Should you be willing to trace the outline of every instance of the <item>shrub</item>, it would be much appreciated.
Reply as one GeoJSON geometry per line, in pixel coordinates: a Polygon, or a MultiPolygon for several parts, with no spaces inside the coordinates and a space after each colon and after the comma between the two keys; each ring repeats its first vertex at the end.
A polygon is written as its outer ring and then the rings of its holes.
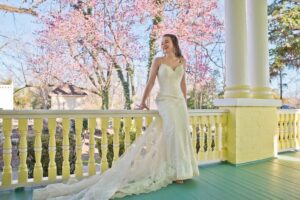
{"type": "MultiPolygon", "coordinates": [[[[49,144],[49,135],[45,135],[43,134],[41,138],[42,140],[42,153],[41,160],[43,171],[43,176],[46,177],[48,176],[49,154],[48,150],[49,144]]],[[[35,163],[34,144],[35,137],[32,137],[28,138],[28,153],[27,160],[28,172],[28,176],[29,178],[33,178],[34,168],[35,163]]],[[[57,175],[61,175],[62,173],[63,154],[62,147],[63,139],[61,135],[56,135],[56,153],[55,158],[57,169],[57,175]]],[[[76,144],[75,140],[74,135],[69,135],[70,151],[69,159],[70,163],[70,174],[74,173],[75,169],[76,155],[75,146],[76,144]]]]}
{"type": "MultiPolygon", "coordinates": [[[[107,158],[109,166],[110,167],[111,167],[113,159],[114,152],[113,151],[113,135],[109,135],[109,133],[107,137],[108,147],[107,158]]],[[[120,129],[119,136],[119,156],[120,156],[124,153],[125,149],[125,143],[124,145],[125,136],[125,132],[124,132],[121,130],[120,129]]],[[[99,151],[99,154],[101,158],[102,152],[101,148],[102,140],[102,136],[100,139],[96,141],[96,145],[99,151]]],[[[135,140],[135,136],[136,132],[131,131],[130,134],[130,138],[131,142],[135,140]]]]}

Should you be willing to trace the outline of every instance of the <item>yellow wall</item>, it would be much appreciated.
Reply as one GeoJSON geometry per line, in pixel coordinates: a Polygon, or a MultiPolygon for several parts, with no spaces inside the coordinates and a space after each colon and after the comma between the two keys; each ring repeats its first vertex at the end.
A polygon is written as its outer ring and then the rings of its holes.
{"type": "Polygon", "coordinates": [[[227,139],[228,157],[228,161],[234,164],[238,164],[269,158],[274,156],[274,137],[277,132],[277,112],[276,107],[224,107],[230,111],[228,118],[228,135],[227,139]]]}

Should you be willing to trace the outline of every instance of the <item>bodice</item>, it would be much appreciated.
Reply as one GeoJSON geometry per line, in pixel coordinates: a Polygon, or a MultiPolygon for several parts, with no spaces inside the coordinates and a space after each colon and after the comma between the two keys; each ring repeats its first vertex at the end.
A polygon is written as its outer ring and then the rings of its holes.
{"type": "Polygon", "coordinates": [[[161,64],[158,71],[158,78],[159,88],[158,97],[163,96],[169,96],[174,97],[183,98],[183,94],[181,88],[181,81],[184,74],[184,67],[182,64],[178,65],[175,69],[172,69],[169,65],[165,64],[161,64]]]}

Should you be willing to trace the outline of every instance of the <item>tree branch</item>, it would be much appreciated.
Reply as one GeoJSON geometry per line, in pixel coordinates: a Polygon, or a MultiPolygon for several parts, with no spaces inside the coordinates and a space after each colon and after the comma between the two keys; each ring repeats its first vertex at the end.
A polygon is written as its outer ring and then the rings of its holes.
{"type": "Polygon", "coordinates": [[[4,47],[8,45],[8,42],[4,43],[1,47],[0,45],[0,50],[4,48],[4,47]]]}
{"type": "Polygon", "coordinates": [[[20,6],[20,8],[12,6],[4,5],[5,4],[0,4],[0,10],[7,12],[14,13],[25,14],[29,14],[35,16],[37,16],[38,15],[36,11],[35,11],[31,8],[21,8],[20,6]]]}
{"type": "Polygon", "coordinates": [[[14,91],[14,94],[26,88],[31,87],[36,87],[32,85],[27,85],[27,84],[23,87],[19,88],[14,91]]]}

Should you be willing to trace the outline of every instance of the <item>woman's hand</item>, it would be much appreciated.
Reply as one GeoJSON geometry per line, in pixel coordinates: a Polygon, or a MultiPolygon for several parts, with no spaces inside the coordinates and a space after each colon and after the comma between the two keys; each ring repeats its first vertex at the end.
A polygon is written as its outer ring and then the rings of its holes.
{"type": "Polygon", "coordinates": [[[138,104],[136,108],[139,110],[143,110],[145,107],[148,111],[149,109],[149,108],[145,103],[141,103],[139,106],[138,104]]]}

